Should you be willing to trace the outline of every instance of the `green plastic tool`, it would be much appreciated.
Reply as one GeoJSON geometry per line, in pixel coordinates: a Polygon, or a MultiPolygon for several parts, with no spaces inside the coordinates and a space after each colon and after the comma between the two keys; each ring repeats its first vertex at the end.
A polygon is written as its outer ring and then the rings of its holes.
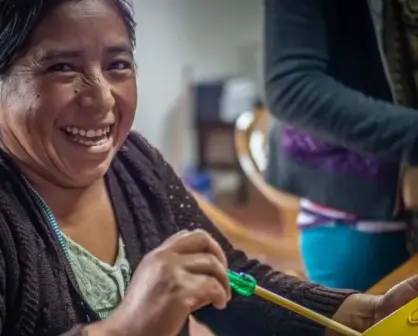
{"type": "Polygon", "coordinates": [[[231,288],[236,292],[241,295],[244,296],[249,296],[253,295],[257,286],[257,281],[251,276],[247,274],[243,273],[236,273],[230,270],[228,270],[228,276],[230,283],[231,288]]]}

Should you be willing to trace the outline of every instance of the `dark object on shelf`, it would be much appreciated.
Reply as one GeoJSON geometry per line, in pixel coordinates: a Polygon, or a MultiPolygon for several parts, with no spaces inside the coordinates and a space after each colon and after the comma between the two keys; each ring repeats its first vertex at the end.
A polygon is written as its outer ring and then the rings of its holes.
{"type": "Polygon", "coordinates": [[[234,172],[240,176],[240,186],[237,191],[237,200],[242,203],[248,201],[248,191],[246,178],[242,171],[238,162],[234,147],[234,121],[228,122],[222,120],[221,102],[226,80],[216,80],[214,81],[195,84],[194,89],[194,106],[195,114],[194,119],[197,141],[197,166],[200,171],[206,171],[210,170],[228,172],[234,172]]]}

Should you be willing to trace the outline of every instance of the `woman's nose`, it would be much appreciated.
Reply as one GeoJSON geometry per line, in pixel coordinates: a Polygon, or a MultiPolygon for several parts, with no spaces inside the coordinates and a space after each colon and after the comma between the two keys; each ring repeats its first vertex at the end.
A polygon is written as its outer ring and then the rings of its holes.
{"type": "Polygon", "coordinates": [[[101,74],[97,74],[93,77],[84,79],[82,87],[79,90],[79,100],[82,107],[100,113],[107,113],[114,107],[115,101],[112,91],[112,86],[105,77],[101,74]]]}

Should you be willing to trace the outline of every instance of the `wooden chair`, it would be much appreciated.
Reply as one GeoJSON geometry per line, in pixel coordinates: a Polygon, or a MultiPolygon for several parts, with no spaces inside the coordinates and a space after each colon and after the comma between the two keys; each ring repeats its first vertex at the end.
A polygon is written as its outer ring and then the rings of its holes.
{"type": "Polygon", "coordinates": [[[253,112],[247,112],[241,115],[236,122],[235,135],[235,145],[238,158],[242,169],[249,180],[261,193],[265,198],[277,208],[280,220],[284,233],[288,237],[292,237],[298,242],[298,231],[296,225],[296,219],[299,209],[299,198],[289,194],[277,190],[266,183],[262,173],[266,164],[266,151],[265,147],[267,142],[268,124],[268,111],[264,109],[260,109],[253,112]]]}
{"type": "Polygon", "coordinates": [[[256,109],[256,111],[243,113],[237,120],[235,130],[235,146],[237,155],[241,168],[249,180],[268,201],[276,207],[278,215],[278,221],[277,225],[280,225],[282,232],[280,238],[275,238],[275,246],[286,246],[287,250],[286,255],[296,268],[291,272],[296,272],[300,277],[304,277],[304,270],[299,247],[299,234],[296,224],[296,220],[299,209],[299,199],[289,194],[277,190],[266,183],[262,174],[266,164],[266,148],[269,119],[268,111],[264,109],[256,109]]]}

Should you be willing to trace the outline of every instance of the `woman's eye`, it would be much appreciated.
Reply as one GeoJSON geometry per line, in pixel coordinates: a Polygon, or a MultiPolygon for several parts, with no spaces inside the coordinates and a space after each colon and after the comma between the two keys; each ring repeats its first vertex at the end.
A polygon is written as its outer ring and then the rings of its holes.
{"type": "Polygon", "coordinates": [[[122,70],[131,69],[132,67],[131,63],[127,61],[116,61],[118,62],[113,62],[110,66],[110,70],[122,70]]]}
{"type": "Polygon", "coordinates": [[[60,72],[65,73],[74,71],[74,67],[72,65],[65,63],[58,63],[60,64],[56,64],[48,68],[48,71],[51,72],[60,72]]]}

